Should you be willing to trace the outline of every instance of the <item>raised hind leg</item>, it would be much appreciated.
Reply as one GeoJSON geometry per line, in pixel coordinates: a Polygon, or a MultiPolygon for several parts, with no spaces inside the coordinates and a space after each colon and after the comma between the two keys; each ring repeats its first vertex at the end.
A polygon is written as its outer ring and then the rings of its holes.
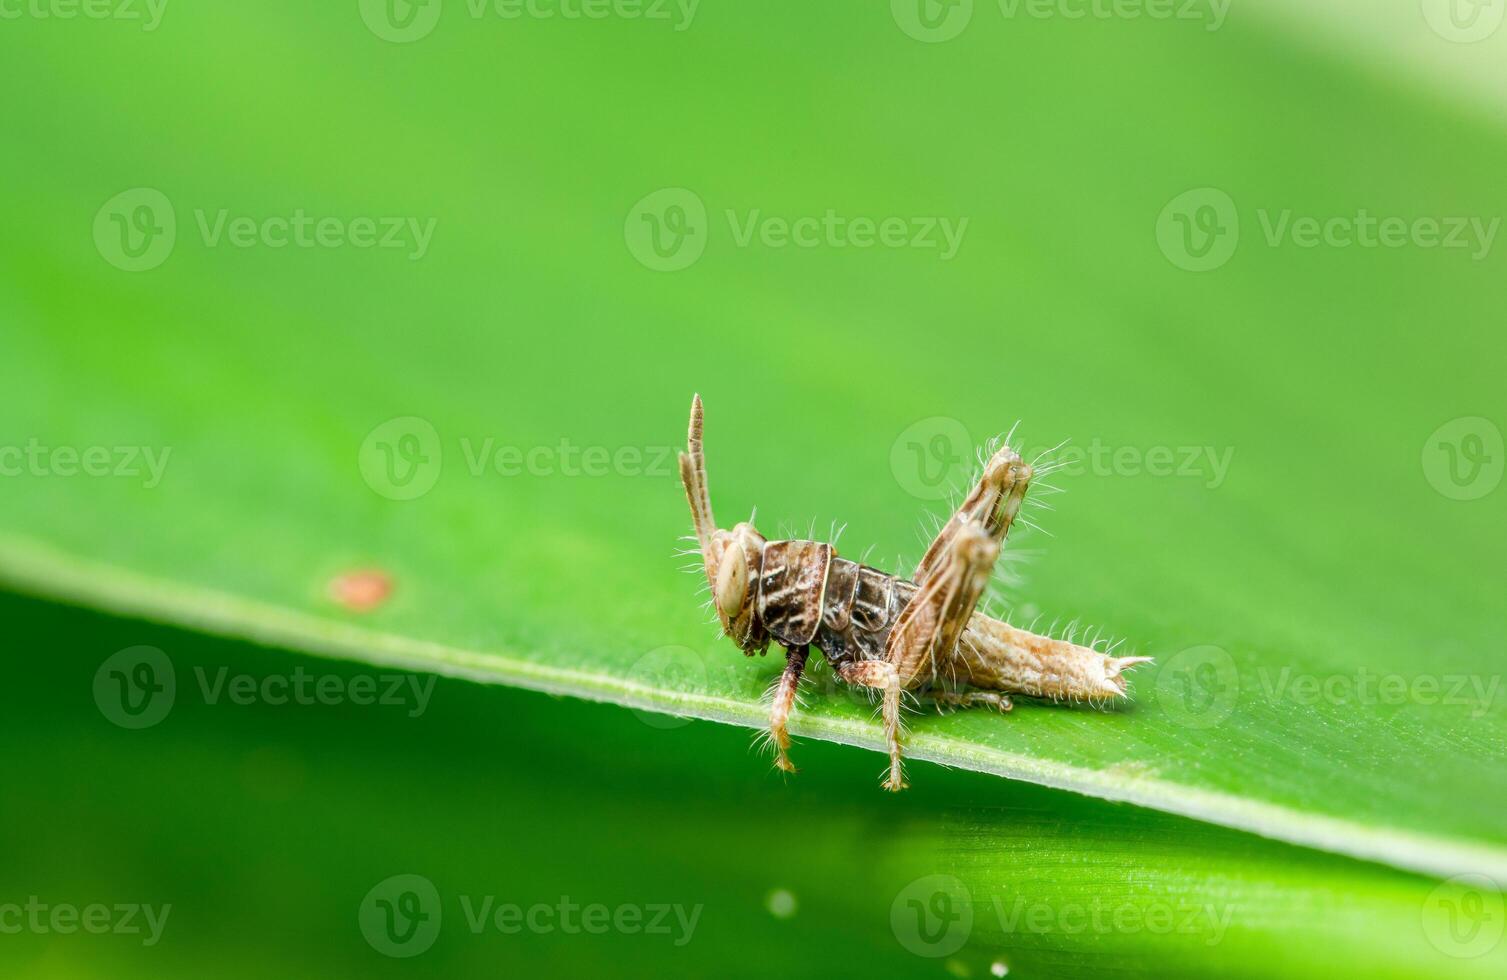
{"type": "MultiPolygon", "coordinates": [[[[920,563],[916,577],[919,589],[899,617],[889,637],[886,658],[898,665],[903,687],[926,687],[941,674],[954,681],[959,673],[958,642],[970,622],[987,584],[1002,544],[1019,513],[1034,471],[1007,445],[991,456],[977,484],[938,534],[920,563]]],[[[944,703],[963,704],[990,700],[976,695],[969,701],[942,695],[944,703]]],[[[1009,704],[994,706],[1008,711],[1009,704]]]]}
{"type": "Polygon", "coordinates": [[[932,542],[917,568],[914,579],[921,584],[946,554],[964,525],[971,524],[979,526],[997,543],[1002,543],[1019,512],[1033,474],[1032,467],[1022,461],[1017,453],[1005,445],[994,453],[987,463],[979,480],[932,542]]]}
{"type": "Polygon", "coordinates": [[[899,721],[899,691],[927,687],[936,679],[939,669],[951,663],[957,642],[973,614],[991,574],[1003,540],[1018,513],[1032,473],[1030,468],[1007,446],[991,457],[978,483],[932,543],[918,569],[915,593],[900,613],[887,638],[883,661],[892,672],[869,668],[866,687],[884,687],[887,731],[892,766],[884,787],[895,791],[905,786],[900,769],[899,721]]]}

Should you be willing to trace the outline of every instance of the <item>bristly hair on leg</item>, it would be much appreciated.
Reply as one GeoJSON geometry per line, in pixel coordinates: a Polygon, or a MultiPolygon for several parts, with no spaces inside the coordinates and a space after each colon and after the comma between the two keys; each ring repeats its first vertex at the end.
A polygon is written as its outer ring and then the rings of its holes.
{"type": "Polygon", "coordinates": [[[778,753],[772,731],[766,728],[754,730],[751,740],[751,750],[757,755],[773,757],[778,753]]]}

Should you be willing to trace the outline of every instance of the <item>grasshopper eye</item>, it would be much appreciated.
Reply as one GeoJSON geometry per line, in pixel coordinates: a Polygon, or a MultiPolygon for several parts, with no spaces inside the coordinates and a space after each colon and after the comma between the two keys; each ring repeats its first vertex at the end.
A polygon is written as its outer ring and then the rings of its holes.
{"type": "Polygon", "coordinates": [[[729,543],[723,552],[715,589],[715,601],[717,609],[725,624],[733,621],[741,610],[747,594],[748,580],[747,562],[742,545],[735,541],[729,543]]]}

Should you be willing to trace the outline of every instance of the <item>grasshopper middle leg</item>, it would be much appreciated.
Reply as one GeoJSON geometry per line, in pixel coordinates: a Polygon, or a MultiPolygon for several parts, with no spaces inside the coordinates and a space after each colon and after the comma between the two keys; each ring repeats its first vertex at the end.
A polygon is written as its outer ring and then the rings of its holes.
{"type": "Polygon", "coordinates": [[[899,671],[894,664],[881,660],[848,662],[838,667],[837,672],[841,680],[848,684],[879,690],[882,694],[883,723],[890,761],[888,773],[883,786],[892,791],[898,791],[907,787],[903,775],[900,745],[900,707],[901,687],[899,671]]]}

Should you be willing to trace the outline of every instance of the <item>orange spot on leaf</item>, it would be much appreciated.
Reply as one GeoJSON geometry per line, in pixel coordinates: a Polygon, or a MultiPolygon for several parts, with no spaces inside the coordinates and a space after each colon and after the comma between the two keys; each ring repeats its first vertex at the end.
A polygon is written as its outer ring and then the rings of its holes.
{"type": "Polygon", "coordinates": [[[384,571],[376,569],[361,569],[344,573],[331,580],[328,592],[334,601],[350,610],[363,613],[372,611],[382,605],[391,595],[393,588],[392,578],[384,571]]]}

